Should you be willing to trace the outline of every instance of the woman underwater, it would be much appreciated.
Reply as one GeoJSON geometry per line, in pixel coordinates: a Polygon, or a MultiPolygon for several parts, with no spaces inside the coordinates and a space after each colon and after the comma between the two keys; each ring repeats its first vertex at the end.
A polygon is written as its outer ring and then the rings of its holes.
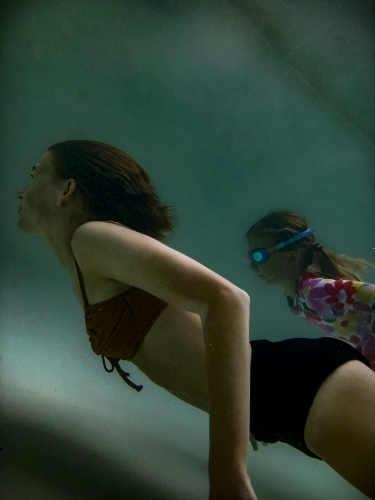
{"type": "Polygon", "coordinates": [[[161,243],[166,233],[173,229],[168,208],[161,204],[145,171],[125,153],[109,145],[92,141],[66,141],[50,146],[33,169],[33,177],[28,186],[17,193],[20,200],[18,228],[26,233],[43,235],[60,263],[71,274],[73,290],[84,309],[86,328],[93,351],[101,356],[106,371],[116,370],[128,384],[139,390],[127,377],[118,364],[119,358],[131,361],[154,382],[182,400],[208,413],[210,438],[209,461],[210,500],[257,500],[246,469],[249,436],[250,378],[251,384],[251,431],[257,439],[271,442],[283,440],[310,455],[322,458],[363,493],[375,499],[375,376],[364,356],[348,344],[336,339],[291,339],[282,342],[254,341],[249,345],[249,296],[239,288],[195,261],[161,243]],[[322,369],[306,391],[303,386],[288,387],[294,380],[322,361],[322,369]],[[271,394],[275,378],[286,381],[282,392],[276,391],[283,404],[274,404],[271,394]],[[289,366],[288,357],[292,356],[294,342],[298,343],[298,365],[289,366]]]}

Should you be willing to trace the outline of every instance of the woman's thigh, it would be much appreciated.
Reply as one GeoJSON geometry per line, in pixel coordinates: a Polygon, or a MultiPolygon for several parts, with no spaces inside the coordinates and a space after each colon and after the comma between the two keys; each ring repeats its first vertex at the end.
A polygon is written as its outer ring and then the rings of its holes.
{"type": "Polygon", "coordinates": [[[308,448],[327,463],[351,484],[371,498],[375,498],[375,374],[369,368],[359,361],[352,360],[338,367],[332,374],[327,377],[317,392],[307,417],[304,433],[305,442],[308,448]]]}

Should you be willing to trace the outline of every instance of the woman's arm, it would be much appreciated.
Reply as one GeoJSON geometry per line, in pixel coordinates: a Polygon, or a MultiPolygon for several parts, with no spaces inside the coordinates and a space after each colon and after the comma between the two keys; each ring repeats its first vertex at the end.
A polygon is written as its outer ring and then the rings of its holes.
{"type": "Polygon", "coordinates": [[[78,227],[72,239],[72,248],[79,264],[86,270],[99,276],[123,282],[142,289],[170,303],[200,315],[204,336],[210,409],[210,440],[209,473],[212,498],[216,498],[216,492],[222,494],[224,489],[231,489],[233,498],[256,498],[245,492],[245,496],[235,496],[235,490],[250,490],[246,467],[249,438],[250,358],[250,350],[248,334],[249,324],[249,298],[247,294],[220,276],[186,256],[147,236],[123,227],[104,222],[90,222],[78,227]]]}
{"type": "Polygon", "coordinates": [[[210,412],[210,440],[209,475],[212,484],[222,489],[231,483],[239,472],[247,475],[246,468],[249,440],[250,377],[250,348],[248,336],[249,314],[249,297],[245,295],[239,297],[230,293],[217,298],[209,303],[205,314],[201,316],[204,335],[209,396],[210,412]]]}

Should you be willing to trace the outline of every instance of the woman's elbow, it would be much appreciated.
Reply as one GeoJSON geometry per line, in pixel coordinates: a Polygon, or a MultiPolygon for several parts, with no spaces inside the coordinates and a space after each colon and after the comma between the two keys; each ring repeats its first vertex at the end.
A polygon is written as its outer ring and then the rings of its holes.
{"type": "Polygon", "coordinates": [[[243,290],[239,288],[237,288],[239,295],[239,300],[244,304],[246,308],[249,308],[250,306],[250,297],[248,293],[243,290]]]}
{"type": "Polygon", "coordinates": [[[226,291],[226,292],[228,299],[234,300],[239,306],[243,306],[247,310],[250,306],[250,296],[242,289],[233,285],[233,287],[232,287],[226,291]]]}
{"type": "Polygon", "coordinates": [[[250,296],[243,290],[231,284],[223,286],[217,287],[213,292],[207,296],[205,301],[201,305],[199,313],[203,322],[209,312],[213,312],[227,310],[233,313],[241,315],[244,314],[249,314],[250,304],[250,296]]]}
{"type": "Polygon", "coordinates": [[[249,312],[250,304],[250,296],[243,290],[234,285],[227,288],[221,290],[217,297],[222,304],[223,305],[228,307],[237,309],[239,311],[243,310],[245,312],[249,312]]]}

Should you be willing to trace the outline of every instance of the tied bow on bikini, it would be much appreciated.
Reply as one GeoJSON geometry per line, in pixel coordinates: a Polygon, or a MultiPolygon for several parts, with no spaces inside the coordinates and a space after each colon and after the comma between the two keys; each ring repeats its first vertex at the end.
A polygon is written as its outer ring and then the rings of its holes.
{"type": "Polygon", "coordinates": [[[110,373],[112,372],[116,369],[117,372],[127,385],[128,385],[134,389],[138,392],[140,392],[143,388],[142,384],[138,386],[135,384],[128,378],[130,374],[122,370],[122,369],[119,364],[119,361],[120,360],[105,356],[102,354],[101,356],[103,364],[103,366],[106,372],[110,373]],[[106,366],[105,357],[111,364],[111,369],[110,369],[106,366]]]}

